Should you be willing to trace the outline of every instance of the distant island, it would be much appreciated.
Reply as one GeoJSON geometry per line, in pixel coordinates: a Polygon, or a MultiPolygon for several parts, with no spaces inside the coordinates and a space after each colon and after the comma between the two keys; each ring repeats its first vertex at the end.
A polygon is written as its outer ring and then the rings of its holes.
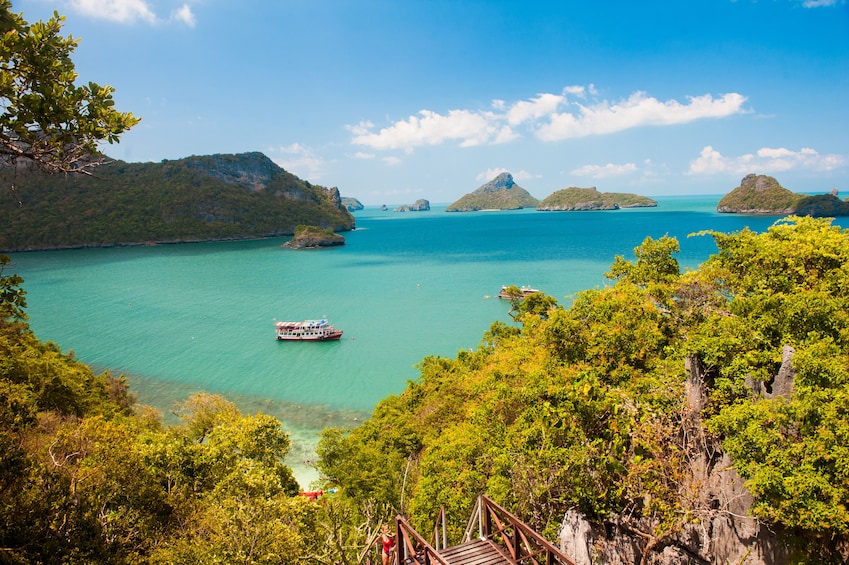
{"type": "Polygon", "coordinates": [[[410,205],[403,205],[398,207],[393,210],[396,212],[426,211],[430,211],[430,204],[428,200],[424,199],[419,199],[414,203],[410,205]]]}
{"type": "Polygon", "coordinates": [[[485,210],[513,210],[536,206],[539,201],[515,183],[511,174],[507,172],[500,174],[494,179],[481,186],[473,192],[465,195],[445,208],[447,212],[461,212],[485,210]]]}
{"type": "Polygon", "coordinates": [[[322,228],[315,226],[307,226],[301,225],[296,227],[293,239],[281,246],[292,249],[311,249],[316,248],[340,246],[345,244],[345,238],[329,229],[322,228]]]}
{"type": "Polygon", "coordinates": [[[356,211],[364,209],[364,205],[357,199],[352,197],[342,197],[341,200],[343,205],[350,211],[356,211]]]}
{"type": "Polygon", "coordinates": [[[570,187],[555,192],[541,201],[535,209],[542,211],[577,211],[600,210],[614,210],[622,208],[641,207],[656,207],[658,202],[647,197],[629,193],[613,193],[599,192],[596,187],[584,188],[570,187]]]}
{"type": "Polygon", "coordinates": [[[849,216],[849,200],[839,200],[837,189],[833,189],[829,194],[809,195],[795,193],[781,186],[776,179],[770,176],[750,174],[742,179],[740,185],[724,196],[717,205],[717,212],[784,216],[791,215],[818,217],[849,216]]]}
{"type": "Polygon", "coordinates": [[[355,228],[355,220],[343,204],[338,189],[314,185],[287,172],[261,152],[238,154],[217,154],[151,163],[129,163],[115,160],[100,166],[94,175],[51,176],[23,167],[0,170],[0,251],[15,251],[246,239],[292,235],[297,225],[312,225],[336,231],[347,231],[355,228]],[[10,191],[13,178],[17,189],[10,191]]]}

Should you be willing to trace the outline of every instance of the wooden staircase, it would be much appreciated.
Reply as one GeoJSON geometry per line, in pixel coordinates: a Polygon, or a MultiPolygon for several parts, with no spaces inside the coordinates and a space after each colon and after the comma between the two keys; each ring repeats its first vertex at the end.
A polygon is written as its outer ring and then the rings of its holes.
{"type": "Polygon", "coordinates": [[[571,559],[512,514],[484,495],[480,495],[462,543],[448,548],[446,542],[444,508],[434,531],[432,545],[417,533],[402,516],[396,517],[397,546],[396,565],[576,565],[571,559]],[[473,526],[477,526],[477,537],[472,539],[473,526]]]}

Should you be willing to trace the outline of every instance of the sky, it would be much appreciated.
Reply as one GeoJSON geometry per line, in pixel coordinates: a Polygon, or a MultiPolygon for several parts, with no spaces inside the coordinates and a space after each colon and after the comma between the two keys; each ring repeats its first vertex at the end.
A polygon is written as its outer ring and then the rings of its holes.
{"type": "Polygon", "coordinates": [[[118,144],[103,147],[109,157],[132,162],[155,162],[216,153],[262,152],[286,170],[311,183],[331,187],[368,205],[408,204],[423,198],[435,204],[452,202],[503,172],[511,172],[516,183],[539,199],[566,187],[596,187],[603,192],[631,192],[649,196],[723,194],[735,188],[746,174],[769,174],[791,191],[821,193],[837,188],[842,198],[849,197],[849,6],[845,0],[610,0],[604,1],[350,0],[13,0],[13,9],[30,22],[48,19],[55,11],[66,18],[61,33],[80,39],[73,57],[80,81],[112,86],[117,109],[143,118],[118,144]]]}

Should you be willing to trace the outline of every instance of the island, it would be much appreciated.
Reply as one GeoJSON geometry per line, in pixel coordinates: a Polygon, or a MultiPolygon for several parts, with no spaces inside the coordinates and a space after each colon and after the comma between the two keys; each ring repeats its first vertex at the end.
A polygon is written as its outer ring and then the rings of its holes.
{"type": "Polygon", "coordinates": [[[326,247],[332,247],[344,245],[345,241],[344,237],[328,229],[316,226],[300,225],[296,227],[293,239],[283,244],[282,247],[293,249],[312,249],[326,247]]]}
{"type": "Polygon", "coordinates": [[[424,199],[420,199],[410,205],[403,205],[398,207],[393,210],[396,212],[426,211],[430,211],[430,205],[428,200],[424,199]]]}
{"type": "Polygon", "coordinates": [[[318,225],[337,231],[349,231],[355,227],[355,218],[342,203],[338,188],[315,185],[284,170],[261,152],[237,154],[216,154],[150,163],[134,163],[112,160],[98,167],[96,174],[47,175],[34,168],[0,166],[0,180],[8,186],[14,178],[16,190],[0,190],[0,252],[96,247],[104,247],[250,239],[291,236],[297,225],[318,225]]]}
{"type": "Polygon", "coordinates": [[[596,187],[583,188],[575,187],[571,187],[554,192],[537,205],[536,209],[540,211],[578,211],[601,210],[616,210],[621,208],[644,207],[657,207],[657,201],[647,197],[629,193],[617,193],[599,192],[596,187]]]}
{"type": "Polygon", "coordinates": [[[721,213],[733,213],[781,216],[788,215],[823,217],[849,216],[849,200],[839,200],[837,188],[832,189],[829,194],[809,195],[795,193],[781,186],[775,178],[765,175],[749,174],[742,179],[740,185],[724,196],[717,205],[717,211],[721,213]]]}
{"type": "Polygon", "coordinates": [[[513,210],[536,206],[539,201],[514,182],[512,175],[508,171],[500,174],[494,179],[481,186],[473,192],[467,194],[445,208],[447,212],[463,212],[485,210],[513,210]]]}
{"type": "Polygon", "coordinates": [[[342,205],[346,207],[348,211],[354,211],[363,210],[364,206],[358,199],[351,197],[341,197],[341,201],[342,205]]]}

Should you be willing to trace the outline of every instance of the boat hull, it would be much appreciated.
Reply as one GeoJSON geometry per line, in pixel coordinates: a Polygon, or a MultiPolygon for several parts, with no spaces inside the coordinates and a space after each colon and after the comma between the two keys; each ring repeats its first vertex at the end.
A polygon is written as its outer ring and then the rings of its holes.
{"type": "Polygon", "coordinates": [[[325,335],[317,336],[280,335],[277,335],[277,340],[282,341],[329,341],[341,339],[343,332],[341,331],[334,331],[325,335]]]}

